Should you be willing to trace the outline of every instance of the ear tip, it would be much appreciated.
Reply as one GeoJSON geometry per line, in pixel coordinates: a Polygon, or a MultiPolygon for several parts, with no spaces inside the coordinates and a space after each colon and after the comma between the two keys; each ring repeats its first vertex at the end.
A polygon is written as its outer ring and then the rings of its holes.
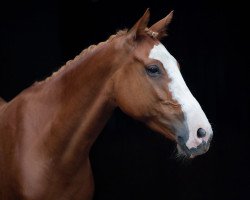
{"type": "Polygon", "coordinates": [[[171,21],[173,17],[174,11],[173,9],[165,18],[166,21],[171,21]]]}
{"type": "Polygon", "coordinates": [[[172,17],[174,13],[174,10],[173,10],[169,13],[169,17],[170,15],[172,17]]]}
{"type": "Polygon", "coordinates": [[[143,16],[144,20],[145,18],[146,23],[148,23],[150,16],[150,10],[151,9],[147,8],[143,16]]]}
{"type": "Polygon", "coordinates": [[[145,14],[149,16],[150,14],[150,8],[147,8],[145,12],[145,14]]]}

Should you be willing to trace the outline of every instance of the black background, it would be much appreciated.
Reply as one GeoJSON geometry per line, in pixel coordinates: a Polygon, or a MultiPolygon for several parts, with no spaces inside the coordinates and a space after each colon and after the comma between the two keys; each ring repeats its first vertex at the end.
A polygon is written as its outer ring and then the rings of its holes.
{"type": "Polygon", "coordinates": [[[138,0],[122,0],[118,1],[104,0],[59,1],[53,0],[34,1],[26,0],[22,1],[9,1],[1,4],[0,25],[0,95],[8,101],[35,81],[44,79],[61,66],[68,60],[73,58],[88,46],[103,41],[120,29],[131,27],[141,16],[147,7],[151,8],[151,24],[162,18],[171,10],[175,10],[174,19],[169,28],[169,36],[162,41],[168,49],[180,63],[183,76],[190,89],[202,106],[214,129],[214,138],[211,148],[207,154],[190,161],[185,161],[175,158],[175,145],[159,135],[146,128],[140,123],[133,120],[117,109],[91,150],[91,160],[95,178],[96,187],[95,200],[148,200],[183,199],[187,200],[210,199],[249,199],[250,186],[249,141],[249,99],[249,80],[248,66],[249,52],[248,39],[246,31],[249,25],[247,5],[239,1],[228,2],[208,1],[138,0]]]}

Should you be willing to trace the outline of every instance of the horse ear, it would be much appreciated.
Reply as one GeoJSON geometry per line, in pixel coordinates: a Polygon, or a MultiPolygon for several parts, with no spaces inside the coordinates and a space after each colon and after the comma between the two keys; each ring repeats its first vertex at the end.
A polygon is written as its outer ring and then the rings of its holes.
{"type": "Polygon", "coordinates": [[[145,34],[145,30],[147,27],[149,20],[150,16],[150,12],[148,7],[144,14],[136,23],[128,32],[128,37],[134,40],[138,39],[138,37],[144,34],[145,34]]]}
{"type": "Polygon", "coordinates": [[[161,40],[160,39],[168,34],[166,33],[167,27],[170,23],[173,17],[173,11],[171,11],[166,17],[157,22],[149,28],[152,31],[158,33],[157,38],[157,39],[161,40]]]}

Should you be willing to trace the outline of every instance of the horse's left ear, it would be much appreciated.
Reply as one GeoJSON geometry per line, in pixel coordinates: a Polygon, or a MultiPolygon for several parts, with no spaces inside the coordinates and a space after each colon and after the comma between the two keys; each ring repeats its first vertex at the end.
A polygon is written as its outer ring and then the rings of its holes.
{"type": "Polygon", "coordinates": [[[173,16],[173,11],[171,11],[166,17],[157,22],[149,28],[152,31],[158,33],[157,35],[157,39],[159,39],[159,40],[163,37],[167,35],[166,31],[168,26],[172,20],[173,16]]]}
{"type": "Polygon", "coordinates": [[[145,30],[147,27],[149,21],[150,15],[149,7],[145,12],[144,14],[130,30],[129,29],[128,36],[129,38],[134,40],[138,39],[141,35],[145,34],[145,30]]]}

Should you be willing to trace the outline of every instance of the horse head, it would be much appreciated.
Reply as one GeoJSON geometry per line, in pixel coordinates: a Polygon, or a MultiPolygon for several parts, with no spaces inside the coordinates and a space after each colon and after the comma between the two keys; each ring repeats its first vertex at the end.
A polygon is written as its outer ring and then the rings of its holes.
{"type": "Polygon", "coordinates": [[[177,61],[168,51],[160,41],[163,36],[166,35],[166,29],[172,18],[174,12],[170,12],[167,16],[156,23],[149,28],[147,27],[150,15],[148,9],[141,18],[137,22],[120,40],[123,40],[121,47],[126,48],[126,60],[117,71],[114,76],[114,97],[116,104],[121,110],[135,119],[142,121],[151,129],[162,134],[167,138],[176,141],[178,152],[182,155],[192,158],[198,155],[205,153],[209,148],[210,142],[213,134],[211,126],[200,105],[191,93],[182,77],[177,61]]]}

